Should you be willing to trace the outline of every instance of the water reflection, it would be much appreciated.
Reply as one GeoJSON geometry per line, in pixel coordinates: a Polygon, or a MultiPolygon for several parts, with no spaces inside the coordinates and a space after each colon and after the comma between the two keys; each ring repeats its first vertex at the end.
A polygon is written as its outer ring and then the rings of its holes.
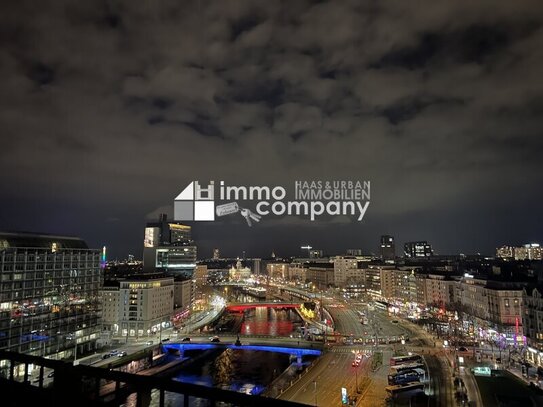
{"type": "Polygon", "coordinates": [[[262,307],[258,307],[246,313],[240,329],[240,334],[245,335],[260,335],[283,336],[288,336],[292,333],[295,332],[297,327],[301,326],[301,319],[294,310],[278,310],[262,307]]]}

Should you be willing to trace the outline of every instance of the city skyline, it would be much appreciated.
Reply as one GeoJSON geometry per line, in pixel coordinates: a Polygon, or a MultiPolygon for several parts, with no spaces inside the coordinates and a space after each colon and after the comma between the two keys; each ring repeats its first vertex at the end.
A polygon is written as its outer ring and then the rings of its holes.
{"type": "Polygon", "coordinates": [[[173,215],[173,198],[189,181],[221,179],[236,185],[290,185],[296,180],[371,180],[372,201],[362,222],[338,217],[311,222],[301,217],[266,218],[249,230],[242,218],[192,224],[198,248],[210,256],[213,248],[262,256],[271,250],[284,254],[306,242],[334,253],[355,246],[377,253],[380,234],[394,235],[398,242],[427,240],[437,253],[494,253],[497,246],[541,242],[541,156],[543,145],[540,137],[542,88],[539,73],[543,67],[541,7],[538,1],[523,1],[522,6],[489,2],[440,2],[421,9],[414,4],[298,1],[256,5],[248,1],[235,3],[191,1],[167,5],[120,3],[101,6],[82,4],[5,5],[0,16],[8,40],[1,49],[4,97],[0,107],[2,122],[0,229],[80,236],[96,249],[106,245],[112,258],[141,253],[144,225],[164,212],[173,215]]]}

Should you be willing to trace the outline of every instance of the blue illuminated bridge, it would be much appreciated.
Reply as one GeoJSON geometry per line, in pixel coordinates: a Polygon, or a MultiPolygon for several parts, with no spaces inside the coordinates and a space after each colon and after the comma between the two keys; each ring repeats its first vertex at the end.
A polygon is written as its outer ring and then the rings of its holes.
{"type": "Polygon", "coordinates": [[[192,350],[227,349],[242,350],[263,351],[281,353],[292,355],[296,355],[298,358],[309,355],[316,356],[320,356],[322,352],[321,350],[312,348],[311,349],[298,347],[290,347],[271,345],[240,345],[219,342],[215,343],[177,343],[163,344],[163,349],[171,353],[176,353],[178,352],[182,355],[186,350],[192,350]]]}

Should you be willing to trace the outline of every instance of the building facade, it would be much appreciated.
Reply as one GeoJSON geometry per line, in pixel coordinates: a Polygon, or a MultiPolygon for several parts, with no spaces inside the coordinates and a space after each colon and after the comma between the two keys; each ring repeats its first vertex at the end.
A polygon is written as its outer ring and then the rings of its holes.
{"type": "Polygon", "coordinates": [[[404,244],[404,254],[406,258],[425,258],[433,256],[433,250],[431,245],[426,241],[417,241],[415,242],[408,242],[404,244]]]}
{"type": "Polygon", "coordinates": [[[110,331],[113,336],[132,337],[141,337],[155,335],[162,329],[171,326],[171,319],[174,308],[174,293],[175,289],[173,277],[135,277],[121,281],[110,282],[110,285],[101,290],[101,294],[104,313],[103,328],[110,331]]]}
{"type": "Polygon", "coordinates": [[[394,237],[389,235],[382,235],[380,241],[380,255],[382,260],[386,262],[387,261],[395,261],[395,246],[394,237]]]}
{"type": "Polygon", "coordinates": [[[334,284],[338,287],[345,285],[347,278],[348,270],[358,269],[358,259],[354,256],[337,256],[332,259],[333,263],[334,271],[334,284]]]}
{"type": "Polygon", "coordinates": [[[334,267],[333,263],[316,263],[314,264],[310,264],[307,270],[307,280],[313,283],[317,288],[321,289],[325,289],[334,284],[334,267]]]}
{"type": "Polygon", "coordinates": [[[518,247],[504,246],[496,249],[496,256],[505,260],[543,260],[543,248],[537,243],[533,243],[527,244],[518,247]]]}
{"type": "Polygon", "coordinates": [[[190,279],[180,280],[182,279],[175,279],[174,282],[174,302],[173,306],[174,310],[181,310],[190,309],[195,299],[195,281],[190,279]]]}
{"type": "Polygon", "coordinates": [[[543,287],[533,288],[534,289],[523,290],[523,309],[522,322],[524,334],[526,337],[528,347],[528,351],[526,354],[527,359],[532,363],[543,368],[543,287]]]}
{"type": "Polygon", "coordinates": [[[168,221],[167,215],[161,214],[158,222],[148,223],[145,229],[143,261],[143,266],[144,272],[162,272],[191,279],[196,265],[197,253],[197,249],[191,237],[191,227],[177,223],[168,221]]]}
{"type": "Polygon", "coordinates": [[[100,250],[89,249],[86,243],[79,238],[22,233],[0,233],[0,349],[36,355],[55,355],[59,358],[76,357],[78,353],[94,349],[100,330],[99,321],[101,314],[99,290],[103,283],[103,275],[100,265],[100,250]]]}

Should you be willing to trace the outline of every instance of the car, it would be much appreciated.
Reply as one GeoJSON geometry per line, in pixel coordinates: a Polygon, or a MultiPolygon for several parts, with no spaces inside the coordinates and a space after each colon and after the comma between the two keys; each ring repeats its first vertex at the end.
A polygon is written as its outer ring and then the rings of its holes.
{"type": "Polygon", "coordinates": [[[119,352],[117,355],[118,357],[122,357],[127,355],[127,352],[125,351],[121,351],[123,352],[119,352]]]}
{"type": "Polygon", "coordinates": [[[213,342],[220,342],[220,340],[218,336],[214,336],[210,338],[210,341],[213,342]]]}
{"type": "Polygon", "coordinates": [[[394,323],[398,323],[400,321],[396,320],[393,320],[390,322],[394,323]]]}
{"type": "Polygon", "coordinates": [[[153,341],[151,340],[150,340],[146,342],[146,345],[153,345],[153,341]]]}
{"type": "Polygon", "coordinates": [[[169,337],[168,338],[164,338],[163,337],[162,342],[167,342],[171,339],[169,337]]]}
{"type": "Polygon", "coordinates": [[[190,342],[191,340],[191,338],[190,337],[186,337],[182,339],[182,342],[190,342]]]}
{"type": "Polygon", "coordinates": [[[51,372],[46,376],[49,378],[54,377],[55,372],[53,371],[51,372]]]}
{"type": "Polygon", "coordinates": [[[115,355],[120,351],[116,350],[112,350],[108,353],[111,355],[115,355]]]}
{"type": "Polygon", "coordinates": [[[104,354],[102,357],[102,359],[107,359],[111,357],[112,355],[108,353],[109,354],[104,354]]]}
{"type": "Polygon", "coordinates": [[[463,352],[465,352],[469,350],[465,347],[462,346],[458,348],[458,351],[463,352]]]}

